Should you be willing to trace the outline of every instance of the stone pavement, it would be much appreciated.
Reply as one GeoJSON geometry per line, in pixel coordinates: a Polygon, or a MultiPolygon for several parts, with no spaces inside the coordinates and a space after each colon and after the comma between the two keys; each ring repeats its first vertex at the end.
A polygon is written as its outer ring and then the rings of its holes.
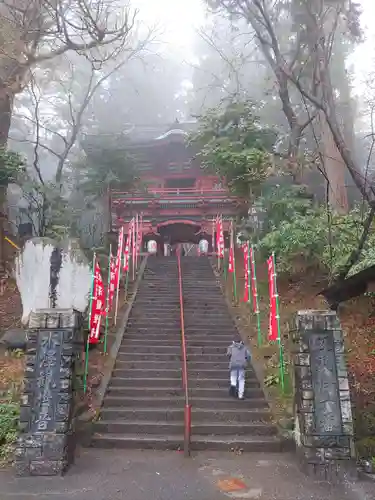
{"type": "Polygon", "coordinates": [[[238,455],[227,453],[200,453],[186,460],[181,453],[125,450],[100,450],[90,449],[81,451],[74,465],[64,478],[15,478],[12,471],[0,471],[0,500],[31,500],[36,497],[40,500],[223,500],[230,498],[239,499],[278,500],[375,500],[375,485],[369,483],[362,485],[346,485],[350,488],[331,488],[327,485],[316,483],[299,472],[294,456],[286,454],[250,454],[238,455]]]}

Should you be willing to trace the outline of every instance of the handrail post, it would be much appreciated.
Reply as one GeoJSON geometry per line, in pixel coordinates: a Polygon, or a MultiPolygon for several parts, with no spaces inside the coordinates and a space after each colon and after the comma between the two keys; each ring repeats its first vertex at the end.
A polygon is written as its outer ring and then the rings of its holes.
{"type": "Polygon", "coordinates": [[[181,247],[179,246],[177,250],[177,263],[178,269],[179,291],[180,311],[181,329],[182,358],[182,380],[185,397],[184,414],[184,457],[190,457],[191,432],[191,406],[189,402],[188,377],[187,364],[187,355],[185,334],[184,317],[183,294],[182,283],[181,260],[181,247]]]}

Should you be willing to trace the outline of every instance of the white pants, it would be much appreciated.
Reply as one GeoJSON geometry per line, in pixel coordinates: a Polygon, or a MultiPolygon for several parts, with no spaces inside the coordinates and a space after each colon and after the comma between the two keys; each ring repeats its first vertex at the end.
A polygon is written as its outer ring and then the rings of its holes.
{"type": "Polygon", "coordinates": [[[244,396],[245,386],[245,369],[243,368],[237,368],[239,369],[234,369],[230,370],[230,382],[232,387],[236,387],[238,382],[238,397],[241,398],[244,396]]]}

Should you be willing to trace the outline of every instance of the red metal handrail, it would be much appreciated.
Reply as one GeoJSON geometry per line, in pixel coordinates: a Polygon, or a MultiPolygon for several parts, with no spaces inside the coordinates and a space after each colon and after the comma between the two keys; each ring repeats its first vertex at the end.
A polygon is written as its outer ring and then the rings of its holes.
{"type": "Polygon", "coordinates": [[[185,397],[184,416],[184,453],[185,457],[191,456],[190,455],[191,427],[191,406],[189,400],[188,380],[187,359],[187,355],[185,333],[184,316],[183,293],[182,283],[181,260],[181,249],[179,248],[177,252],[178,277],[179,281],[179,293],[180,309],[181,331],[182,359],[182,378],[185,397]]]}

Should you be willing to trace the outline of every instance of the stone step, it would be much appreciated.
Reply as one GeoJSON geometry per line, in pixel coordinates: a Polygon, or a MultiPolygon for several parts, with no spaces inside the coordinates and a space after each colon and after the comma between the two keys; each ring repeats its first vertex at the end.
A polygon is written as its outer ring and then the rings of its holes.
{"type": "Polygon", "coordinates": [[[147,284],[145,281],[138,291],[144,296],[144,294],[150,294],[157,293],[161,295],[179,295],[179,287],[171,285],[172,278],[169,280],[156,280],[153,282],[148,281],[147,284]]]}
{"type": "MultiPolygon", "coordinates": [[[[175,293],[179,293],[179,286],[171,283],[172,277],[169,277],[169,279],[148,279],[143,282],[139,289],[141,291],[151,291],[157,289],[165,293],[171,292],[175,293]]],[[[189,283],[183,280],[183,293],[188,292],[192,294],[204,294],[206,291],[208,295],[212,294],[216,294],[221,291],[216,283],[213,283],[208,280],[204,283],[199,283],[195,284],[190,282],[189,283]]]]}
{"type": "MultiPolygon", "coordinates": [[[[202,374],[193,376],[190,374],[188,377],[189,389],[202,388],[220,388],[224,387],[229,389],[229,376],[224,378],[223,377],[224,373],[221,373],[221,377],[215,378],[206,378],[203,371],[202,374]]],[[[246,388],[259,388],[260,386],[259,382],[256,377],[247,375],[246,380],[246,388]]]]}
{"type": "MultiPolygon", "coordinates": [[[[112,421],[116,420],[125,421],[129,420],[138,421],[148,420],[165,421],[184,421],[184,408],[138,408],[104,407],[101,413],[101,419],[104,421],[112,421]]],[[[194,423],[201,422],[243,422],[247,423],[254,422],[270,422],[270,413],[268,409],[250,409],[246,408],[226,409],[197,409],[192,407],[192,420],[194,423]]]]}
{"type": "MultiPolygon", "coordinates": [[[[146,311],[148,307],[155,307],[159,304],[163,307],[175,307],[180,306],[180,302],[178,296],[172,296],[164,297],[161,301],[159,297],[155,296],[146,297],[142,296],[138,296],[135,302],[135,305],[144,307],[146,311]]],[[[225,302],[223,298],[218,297],[214,299],[202,296],[200,297],[190,298],[184,297],[184,307],[199,307],[212,309],[217,310],[221,308],[227,307],[225,302]]]]}
{"type": "Polygon", "coordinates": [[[145,342],[138,344],[133,344],[126,342],[120,346],[119,353],[125,352],[140,353],[149,354],[147,353],[162,354],[177,354],[177,355],[181,354],[181,345],[151,345],[145,342]]]}
{"type": "Polygon", "coordinates": [[[241,403],[241,408],[245,408],[247,409],[251,408],[262,409],[269,409],[268,404],[264,397],[263,393],[261,396],[248,398],[244,401],[240,401],[234,398],[220,396],[220,397],[215,396],[213,397],[200,397],[195,395],[190,398],[190,404],[196,409],[212,409],[214,408],[218,410],[225,409],[234,409],[238,410],[241,403]]]}
{"type": "Polygon", "coordinates": [[[142,369],[143,368],[137,369],[128,368],[122,369],[115,367],[112,373],[112,377],[117,378],[141,379],[144,378],[166,378],[168,379],[173,378],[181,380],[181,362],[180,367],[176,369],[170,369],[168,363],[167,368],[149,369],[148,365],[142,369]]]}
{"type": "MultiPolygon", "coordinates": [[[[169,383],[171,385],[163,387],[159,384],[157,387],[153,386],[144,386],[139,383],[139,379],[134,379],[133,384],[128,386],[116,386],[112,384],[116,379],[112,379],[107,391],[107,394],[119,397],[130,397],[140,395],[147,397],[153,397],[157,398],[165,396],[166,397],[180,397],[183,393],[182,384],[178,384],[177,380],[169,383]]],[[[189,389],[189,394],[191,398],[222,398],[229,397],[228,392],[228,387],[212,387],[206,388],[194,387],[189,389]]],[[[259,399],[263,397],[263,391],[259,388],[245,388],[245,397],[249,399],[254,398],[259,399]]]]}
{"type": "MultiPolygon", "coordinates": [[[[229,363],[227,358],[226,360],[220,361],[190,361],[188,365],[188,372],[193,373],[202,370],[220,370],[221,373],[227,373],[229,377],[229,363]]],[[[248,369],[251,370],[251,368],[248,369]]]]}
{"type": "MultiPolygon", "coordinates": [[[[192,370],[190,366],[188,366],[189,379],[193,380],[196,378],[219,379],[224,378],[229,380],[229,370],[227,365],[222,369],[213,369],[205,367],[200,368],[192,370]]],[[[252,368],[246,369],[246,374],[245,376],[246,380],[258,380],[252,368]]]]}
{"type": "Polygon", "coordinates": [[[118,353],[117,359],[120,361],[141,361],[145,362],[158,360],[163,362],[174,361],[181,361],[181,354],[154,354],[150,353],[146,354],[142,353],[135,353],[130,351],[126,352],[122,351],[118,353]]]}
{"type": "Polygon", "coordinates": [[[160,328],[154,329],[153,327],[149,327],[137,328],[135,325],[126,329],[126,334],[125,332],[124,340],[129,337],[136,335],[139,338],[150,336],[159,336],[159,335],[175,339],[176,335],[181,336],[180,328],[174,328],[170,329],[166,328],[160,328]]]}
{"type": "Polygon", "coordinates": [[[217,436],[213,435],[207,436],[193,435],[191,441],[191,449],[194,451],[202,451],[206,450],[219,451],[237,451],[246,452],[269,453],[279,452],[283,451],[283,443],[278,437],[273,435],[257,436],[248,435],[240,436],[233,434],[234,435],[217,436]]]}
{"type": "MultiPolygon", "coordinates": [[[[166,327],[178,330],[181,328],[181,324],[180,320],[170,320],[160,318],[158,319],[156,318],[148,320],[146,315],[143,317],[138,319],[134,318],[129,318],[128,328],[148,328],[153,329],[160,328],[161,331],[166,327]]],[[[186,329],[199,327],[201,329],[206,329],[210,331],[214,330],[215,333],[220,332],[231,334],[235,337],[236,330],[233,322],[229,321],[222,321],[217,328],[213,329],[212,321],[207,320],[205,323],[201,322],[196,322],[192,320],[187,320],[186,317],[184,323],[186,329]]]]}
{"type": "Polygon", "coordinates": [[[150,370],[161,370],[165,369],[176,370],[181,370],[182,365],[180,360],[173,361],[167,360],[169,361],[154,361],[156,360],[148,361],[146,365],[143,360],[139,361],[122,361],[119,359],[117,359],[115,365],[115,370],[119,369],[120,370],[143,370],[146,368],[150,370]]]}
{"type": "MultiPolygon", "coordinates": [[[[176,343],[173,345],[168,344],[166,345],[153,345],[146,342],[139,343],[135,344],[136,343],[125,342],[125,344],[120,347],[120,352],[146,353],[163,354],[163,353],[167,354],[172,353],[181,354],[181,346],[176,343]]],[[[228,344],[219,345],[211,344],[213,345],[195,346],[187,342],[186,345],[188,354],[191,355],[199,354],[203,355],[218,354],[222,354],[226,355],[226,351],[228,344]]]]}
{"type": "MultiPolygon", "coordinates": [[[[154,319],[152,318],[161,319],[176,320],[180,321],[180,310],[171,310],[158,309],[149,310],[142,307],[142,310],[132,311],[129,319],[135,318],[137,319],[145,317],[148,319],[154,319]]],[[[217,313],[213,311],[208,312],[208,311],[204,309],[198,311],[193,308],[189,310],[184,309],[184,319],[192,319],[203,322],[207,321],[207,315],[211,314],[215,314],[215,321],[223,320],[227,321],[232,319],[227,315],[219,312],[217,313]]]]}
{"type": "MultiPolygon", "coordinates": [[[[221,437],[217,436],[193,436],[191,443],[191,450],[196,451],[206,450],[227,451],[240,450],[246,452],[280,452],[283,448],[283,444],[276,436],[238,436],[234,435],[221,437]]],[[[93,435],[92,445],[99,448],[140,449],[165,450],[181,450],[183,446],[183,436],[161,435],[130,434],[109,434],[101,435],[97,433],[93,435]]]]}
{"type": "MultiPolygon", "coordinates": [[[[221,330],[221,328],[215,329],[211,326],[210,328],[197,328],[193,327],[185,328],[185,333],[187,338],[200,339],[204,340],[208,338],[215,337],[219,339],[219,337],[224,338],[230,343],[239,336],[234,327],[229,331],[226,329],[221,330]]],[[[155,328],[151,325],[148,327],[144,326],[140,328],[136,326],[127,327],[124,339],[130,336],[136,335],[142,338],[144,336],[150,335],[163,336],[161,335],[175,337],[176,332],[180,333],[180,328],[171,328],[167,326],[163,327],[155,328]]]]}
{"type": "Polygon", "coordinates": [[[127,390],[125,389],[130,388],[140,388],[141,391],[144,388],[155,388],[161,391],[163,388],[174,389],[180,389],[182,385],[182,379],[177,377],[171,378],[126,378],[115,376],[113,376],[110,382],[109,389],[111,390],[115,388],[127,390]]]}
{"type": "MultiPolygon", "coordinates": [[[[158,285],[154,285],[156,286],[140,289],[138,298],[144,301],[148,299],[152,301],[156,300],[162,303],[164,302],[163,299],[175,300],[177,299],[179,303],[179,289],[164,289],[158,285]]],[[[215,291],[209,291],[205,292],[202,287],[202,291],[197,293],[197,291],[193,290],[187,290],[183,289],[183,297],[184,301],[188,302],[190,300],[196,300],[201,297],[206,302],[210,301],[211,299],[220,300],[223,304],[224,302],[223,296],[221,290],[217,288],[215,291]]]]}
{"type": "MultiPolygon", "coordinates": [[[[132,314],[141,312],[145,313],[154,312],[158,312],[159,310],[157,303],[153,303],[149,305],[150,306],[146,308],[144,304],[139,304],[136,300],[131,312],[132,314]]],[[[201,305],[198,311],[196,310],[194,305],[189,305],[184,302],[184,311],[196,311],[196,312],[202,311],[211,313],[217,313],[217,306],[208,304],[209,305],[201,305]]],[[[180,303],[168,306],[171,313],[180,313],[180,303]]],[[[223,312],[220,314],[228,314],[223,312]]]]}
{"type": "Polygon", "coordinates": [[[164,396],[167,398],[174,397],[179,397],[183,396],[183,391],[181,383],[171,387],[138,387],[138,385],[135,387],[117,387],[112,385],[113,380],[112,378],[110,385],[107,390],[107,394],[111,396],[124,397],[135,397],[139,395],[146,397],[151,397],[158,398],[164,396]]]}
{"type": "Polygon", "coordinates": [[[103,404],[103,410],[107,408],[157,408],[164,409],[168,407],[178,408],[180,409],[184,407],[185,401],[182,393],[178,396],[169,396],[165,394],[156,398],[151,395],[142,395],[144,391],[138,391],[137,396],[120,396],[114,391],[106,394],[103,404]]]}
{"type": "Polygon", "coordinates": [[[222,352],[222,354],[218,352],[219,353],[201,353],[197,354],[193,353],[193,354],[189,353],[187,358],[189,362],[194,362],[198,361],[203,362],[219,362],[226,363],[228,368],[228,366],[229,362],[225,352],[222,352]]]}
{"type": "MultiPolygon", "coordinates": [[[[111,421],[101,420],[95,422],[94,426],[95,432],[102,434],[106,433],[117,434],[137,434],[144,433],[149,435],[158,434],[181,435],[184,431],[184,420],[179,421],[151,421],[145,420],[125,421],[115,420],[111,421]]],[[[238,422],[221,422],[195,423],[192,419],[192,427],[191,425],[192,436],[199,435],[209,435],[230,436],[234,435],[241,436],[245,435],[270,436],[275,435],[276,431],[276,427],[267,423],[257,422],[248,423],[238,422]]]]}
{"type": "MultiPolygon", "coordinates": [[[[143,364],[134,364],[124,363],[122,364],[116,363],[115,368],[113,371],[113,377],[128,378],[150,378],[154,377],[169,378],[181,378],[182,363],[177,363],[171,367],[169,363],[165,363],[164,366],[160,366],[160,363],[155,362],[151,367],[148,362],[146,366],[143,364]]],[[[229,380],[229,375],[227,367],[224,369],[208,370],[206,369],[188,370],[190,380],[192,385],[197,378],[198,380],[205,379],[209,380],[218,379],[222,379],[229,380]]],[[[246,382],[258,381],[253,371],[250,369],[246,371],[246,382]]]]}
{"type": "MultiPolygon", "coordinates": [[[[110,388],[114,387],[118,388],[139,387],[143,387],[150,388],[155,387],[160,389],[163,388],[180,388],[182,383],[182,375],[169,378],[156,377],[150,378],[133,377],[131,371],[127,371],[128,377],[120,377],[114,370],[113,376],[110,382],[110,388]]],[[[192,391],[196,389],[206,389],[229,388],[229,382],[228,378],[211,379],[203,378],[192,378],[190,377],[188,381],[189,385],[189,391],[192,391]]],[[[247,388],[259,388],[259,382],[254,378],[247,379],[247,388]]]]}
{"type": "Polygon", "coordinates": [[[154,435],[150,436],[142,433],[138,435],[125,434],[103,434],[95,433],[90,444],[98,448],[111,449],[115,448],[122,449],[139,449],[143,450],[145,449],[162,451],[160,450],[180,450],[183,445],[183,435],[179,436],[163,435],[154,435]]]}
{"type": "MultiPolygon", "coordinates": [[[[131,350],[127,351],[129,352],[121,350],[118,354],[118,359],[121,361],[136,361],[143,360],[148,362],[154,360],[166,361],[170,360],[173,361],[180,360],[181,362],[182,356],[181,351],[174,353],[146,353],[132,352],[131,350]]],[[[207,362],[211,361],[218,362],[226,362],[228,367],[228,360],[226,355],[214,354],[188,354],[188,362],[194,362],[198,361],[203,362],[207,362]]]]}
{"type": "MultiPolygon", "coordinates": [[[[103,405],[103,409],[110,408],[155,408],[163,409],[168,408],[183,408],[185,403],[183,392],[179,395],[168,396],[166,394],[156,397],[145,395],[140,390],[136,396],[119,396],[115,390],[114,392],[106,394],[103,405]]],[[[253,409],[264,409],[268,411],[268,404],[264,398],[253,398],[241,401],[227,396],[223,398],[207,398],[191,397],[190,402],[195,411],[202,409],[214,409],[218,410],[227,409],[232,409],[237,411],[239,408],[248,410],[253,409]]]]}
{"type": "MultiPolygon", "coordinates": [[[[135,334],[129,335],[127,332],[122,345],[127,345],[131,346],[143,343],[153,344],[157,342],[161,346],[166,345],[170,345],[177,346],[181,347],[181,335],[164,335],[158,334],[148,335],[144,334],[134,335],[135,334]]],[[[231,343],[231,341],[221,336],[211,337],[200,339],[199,337],[186,339],[188,344],[191,346],[201,347],[214,345],[226,347],[231,343]]]]}

